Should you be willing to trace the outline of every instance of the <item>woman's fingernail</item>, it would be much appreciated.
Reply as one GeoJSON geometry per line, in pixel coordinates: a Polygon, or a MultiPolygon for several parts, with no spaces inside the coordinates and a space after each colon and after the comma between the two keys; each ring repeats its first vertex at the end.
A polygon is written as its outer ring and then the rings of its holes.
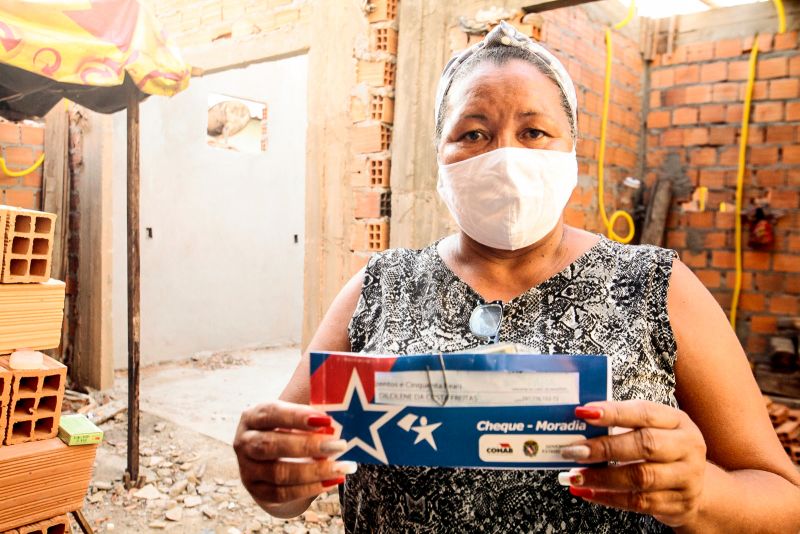
{"type": "Polygon", "coordinates": [[[325,415],[319,415],[315,416],[309,416],[306,421],[308,426],[317,427],[323,427],[330,426],[332,422],[332,417],[325,415]]]}
{"type": "Polygon", "coordinates": [[[558,475],[558,481],[560,485],[565,486],[581,486],[584,482],[584,478],[580,470],[573,469],[565,472],[560,472],[558,475]]]}
{"type": "Polygon", "coordinates": [[[598,419],[602,418],[603,414],[603,410],[599,408],[589,407],[575,407],[575,416],[582,419],[598,419]]]}
{"type": "Polygon", "coordinates": [[[341,461],[333,464],[333,471],[339,474],[344,475],[349,475],[353,474],[357,471],[358,465],[356,462],[350,461],[341,461]]]}
{"type": "Polygon", "coordinates": [[[581,460],[589,458],[591,453],[591,449],[587,446],[583,445],[575,445],[561,448],[561,454],[562,458],[574,460],[581,460]]]}
{"type": "Polygon", "coordinates": [[[345,451],[347,444],[346,440],[340,439],[338,440],[331,440],[322,442],[319,447],[320,452],[327,454],[331,454],[343,452],[345,451]]]}
{"type": "Polygon", "coordinates": [[[590,498],[594,496],[594,490],[590,488],[579,488],[572,486],[570,486],[569,490],[572,495],[577,497],[586,498],[590,498]]]}
{"type": "Polygon", "coordinates": [[[313,433],[329,435],[333,435],[335,431],[333,427],[329,426],[325,426],[315,429],[313,433]]]}
{"type": "Polygon", "coordinates": [[[344,476],[333,479],[324,480],[320,483],[325,487],[329,487],[334,486],[341,484],[345,482],[345,478],[344,476]]]}

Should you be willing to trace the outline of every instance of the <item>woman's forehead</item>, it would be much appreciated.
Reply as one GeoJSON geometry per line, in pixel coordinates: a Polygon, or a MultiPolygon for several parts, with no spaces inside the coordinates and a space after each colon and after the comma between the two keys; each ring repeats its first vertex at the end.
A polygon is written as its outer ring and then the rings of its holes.
{"type": "Polygon", "coordinates": [[[451,108],[458,113],[466,112],[469,108],[501,105],[516,108],[527,108],[535,112],[561,107],[562,94],[556,84],[529,62],[518,60],[512,60],[501,65],[487,62],[477,66],[470,73],[456,81],[451,88],[449,98],[451,108]]]}

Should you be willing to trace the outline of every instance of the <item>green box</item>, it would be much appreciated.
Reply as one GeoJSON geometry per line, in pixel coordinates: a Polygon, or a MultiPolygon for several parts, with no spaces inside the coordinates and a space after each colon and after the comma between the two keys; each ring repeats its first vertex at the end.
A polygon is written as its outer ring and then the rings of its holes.
{"type": "Polygon", "coordinates": [[[69,446],[96,444],[101,443],[103,438],[103,431],[88,419],[85,415],[79,414],[62,415],[60,422],[58,436],[63,442],[69,446]]]}

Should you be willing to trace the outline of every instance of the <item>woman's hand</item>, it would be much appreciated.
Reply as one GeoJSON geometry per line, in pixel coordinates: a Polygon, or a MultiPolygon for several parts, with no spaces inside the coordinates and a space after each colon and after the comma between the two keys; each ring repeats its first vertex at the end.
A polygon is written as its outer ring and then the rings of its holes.
{"type": "Polygon", "coordinates": [[[571,493],[588,501],[612,507],[651,515],[671,527],[686,526],[695,518],[699,509],[706,467],[706,444],[700,431],[684,411],[649,401],[633,400],[618,402],[599,402],[576,408],[576,415],[592,425],[632,428],[631,432],[610,436],[603,436],[575,443],[562,449],[562,456],[583,463],[612,462],[637,462],[627,465],[574,469],[559,476],[561,484],[569,484],[571,493]]]}
{"type": "MultiPolygon", "coordinates": [[[[234,441],[242,482],[258,504],[265,508],[308,501],[331,487],[344,482],[344,475],[355,472],[356,464],[352,462],[333,462],[328,457],[344,452],[346,442],[333,438],[330,417],[305,405],[276,401],[270,403],[258,405],[243,412],[234,441]]],[[[305,507],[299,506],[303,509],[296,513],[286,512],[289,516],[301,514],[305,507]]],[[[291,510],[300,509],[295,505],[291,510]]]]}

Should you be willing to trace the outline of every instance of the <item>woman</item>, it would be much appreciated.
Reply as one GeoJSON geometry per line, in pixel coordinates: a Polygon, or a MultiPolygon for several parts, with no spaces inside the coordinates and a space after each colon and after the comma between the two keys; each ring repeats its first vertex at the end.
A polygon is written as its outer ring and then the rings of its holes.
{"type": "Polygon", "coordinates": [[[505,304],[499,339],[522,343],[544,353],[605,354],[613,359],[613,400],[576,408],[576,415],[595,425],[633,428],[632,433],[586,440],[564,449],[563,456],[585,463],[632,462],[617,466],[587,468],[560,474],[549,471],[446,469],[373,466],[328,460],[346,445],[330,436],[330,418],[308,407],[308,355],[304,356],[281,399],[244,412],[235,443],[243,482],[258,503],[275,516],[292,517],[302,513],[317,494],[343,481],[343,515],[350,532],[663,532],[797,532],[800,528],[800,477],[779,444],[739,342],[715,300],[673,251],[647,246],[625,246],[563,224],[562,212],[576,183],[576,90],[562,65],[546,50],[504,23],[447,65],[437,93],[436,130],[440,193],[461,231],[422,250],[397,249],[378,254],[346,285],[332,305],[310,345],[311,349],[404,354],[462,350],[482,343],[467,326],[471,312],[482,303],[499,300],[505,304]]]}

